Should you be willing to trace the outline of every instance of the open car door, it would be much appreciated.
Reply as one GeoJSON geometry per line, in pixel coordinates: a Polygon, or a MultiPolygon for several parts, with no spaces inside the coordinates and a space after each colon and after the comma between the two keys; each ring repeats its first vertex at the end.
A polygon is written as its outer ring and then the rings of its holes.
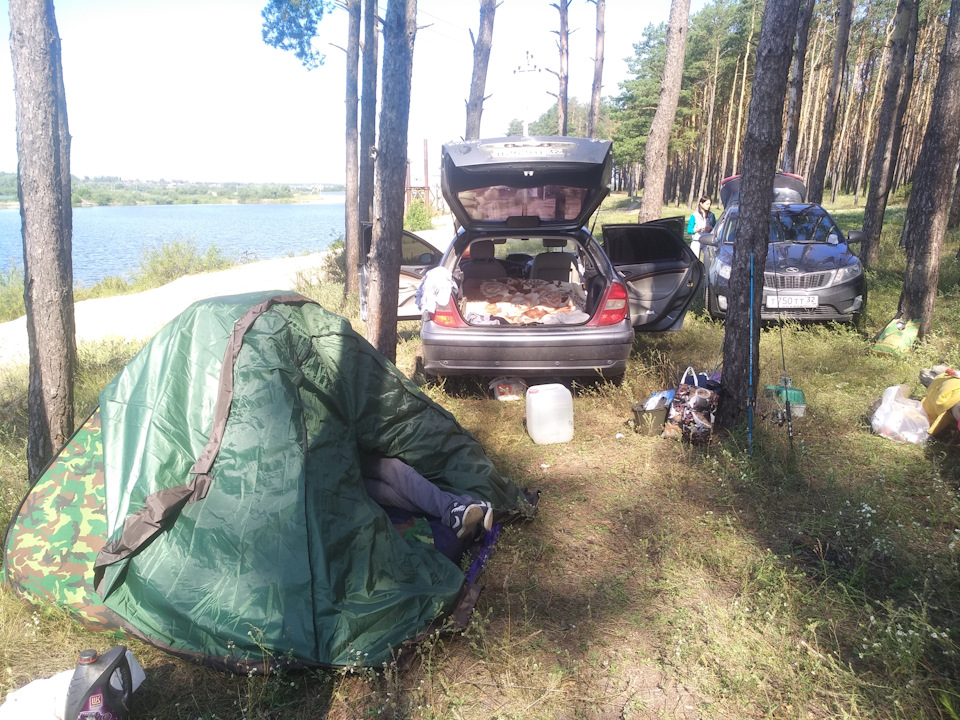
{"type": "Polygon", "coordinates": [[[688,308],[692,300],[701,289],[703,281],[703,267],[684,240],[684,217],[672,217],[641,224],[626,224],[606,225],[602,227],[602,246],[628,290],[631,320],[635,330],[649,332],[681,329],[688,308]]]}
{"type": "MultiPolygon", "coordinates": [[[[403,231],[401,242],[401,262],[397,316],[397,320],[417,320],[421,318],[421,312],[416,304],[416,293],[426,272],[439,264],[443,255],[442,251],[427,241],[408,231],[403,231]]],[[[372,223],[361,223],[361,244],[358,271],[360,298],[360,313],[362,321],[367,322],[368,297],[370,272],[369,257],[372,241],[372,223]]]]}

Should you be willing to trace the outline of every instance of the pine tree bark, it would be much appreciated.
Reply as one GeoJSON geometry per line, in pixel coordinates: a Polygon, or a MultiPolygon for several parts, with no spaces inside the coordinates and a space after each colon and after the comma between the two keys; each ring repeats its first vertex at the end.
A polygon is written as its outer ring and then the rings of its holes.
{"type": "Polygon", "coordinates": [[[833,152],[837,117],[840,105],[840,97],[846,65],[846,59],[854,6],[853,0],[840,0],[836,35],[830,85],[827,98],[818,157],[813,174],[808,184],[808,201],[818,204],[822,202],[826,176],[830,157],[833,152]]]}
{"type": "Polygon", "coordinates": [[[644,185],[641,207],[638,219],[640,223],[661,218],[664,197],[669,145],[680,94],[690,5],[690,0],[672,0],[669,17],[665,51],[666,55],[663,80],[657,107],[647,139],[644,166],[644,185]]]}
{"type": "MultiPolygon", "coordinates": [[[[376,140],[377,73],[378,55],[377,0],[364,0],[363,17],[364,37],[362,51],[362,81],[359,140],[359,206],[361,223],[371,220],[374,189],[374,168],[373,151],[376,140]]],[[[348,272],[352,272],[354,268],[348,268],[348,272]]]]}
{"type": "Polygon", "coordinates": [[[933,95],[929,121],[925,133],[917,164],[923,171],[915,174],[903,230],[904,243],[907,249],[907,263],[898,316],[903,319],[921,319],[919,338],[930,332],[938,286],[940,263],[960,146],[960,76],[960,0],[952,0],[946,36],[940,60],[939,74],[933,95]]]}
{"type": "Polygon", "coordinates": [[[388,0],[383,30],[384,54],[382,83],[390,92],[384,94],[381,104],[374,201],[373,234],[371,251],[370,300],[366,337],[377,350],[392,362],[396,359],[397,328],[397,310],[403,221],[412,65],[416,28],[417,0],[388,0]]]}
{"type": "Polygon", "coordinates": [[[763,270],[767,252],[774,175],[781,146],[784,103],[793,47],[793,34],[782,32],[782,28],[797,26],[798,2],[767,3],[763,17],[745,141],[737,237],[732,262],[730,295],[725,328],[723,382],[727,394],[719,408],[718,423],[724,427],[731,428],[741,423],[753,401],[758,383],[759,333],[763,270]]]}
{"type": "Polygon", "coordinates": [[[72,223],[69,134],[59,38],[52,0],[10,0],[10,46],[15,85],[18,163],[18,184],[24,254],[24,294],[29,353],[27,461],[30,479],[37,478],[57,450],[71,437],[74,423],[74,375],[76,367],[76,351],[72,261],[72,223]]]}
{"type": "Polygon", "coordinates": [[[348,17],[348,32],[346,52],[345,117],[345,254],[346,268],[344,290],[344,294],[357,293],[359,285],[357,270],[359,263],[360,231],[359,202],[359,146],[358,127],[360,35],[361,27],[361,0],[345,0],[348,17]]]}
{"type": "Polygon", "coordinates": [[[803,97],[804,71],[810,27],[814,8],[815,0],[806,0],[804,8],[798,19],[796,34],[796,43],[794,53],[791,79],[789,89],[786,138],[782,167],[784,172],[795,173],[801,109],[803,97]]]}
{"type": "Polygon", "coordinates": [[[917,13],[918,0],[899,0],[893,28],[888,49],[888,60],[872,161],[870,181],[866,200],[863,230],[864,234],[860,251],[861,260],[865,266],[870,267],[876,264],[879,252],[879,243],[895,160],[894,147],[894,129],[897,122],[897,110],[903,103],[904,93],[908,86],[904,71],[910,45],[909,39],[913,16],[917,13]]]}
{"type": "Polygon", "coordinates": [[[480,135],[480,128],[487,74],[492,43],[493,32],[496,9],[500,3],[496,0],[480,0],[480,23],[477,37],[473,43],[473,67],[469,98],[466,111],[466,139],[478,139],[480,135]]]}
{"type": "Polygon", "coordinates": [[[594,73],[591,96],[591,103],[586,136],[592,138],[597,136],[600,121],[602,80],[604,60],[605,18],[605,0],[592,0],[596,6],[596,37],[594,63],[594,73]]]}

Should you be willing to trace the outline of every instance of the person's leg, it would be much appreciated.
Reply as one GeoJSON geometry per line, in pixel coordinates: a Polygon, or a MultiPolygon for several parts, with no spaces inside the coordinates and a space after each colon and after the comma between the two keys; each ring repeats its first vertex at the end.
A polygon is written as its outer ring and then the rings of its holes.
{"type": "Polygon", "coordinates": [[[362,468],[367,492],[378,503],[416,512],[421,512],[440,518],[445,525],[456,530],[461,537],[481,522],[489,530],[492,523],[492,510],[488,504],[476,501],[468,496],[460,496],[442,490],[420,474],[412,467],[395,458],[364,458],[362,468]]]}
{"type": "Polygon", "coordinates": [[[443,518],[456,503],[469,504],[473,502],[471,498],[458,496],[442,490],[417,472],[414,468],[395,458],[373,458],[363,460],[363,473],[369,494],[379,503],[443,518]]]}

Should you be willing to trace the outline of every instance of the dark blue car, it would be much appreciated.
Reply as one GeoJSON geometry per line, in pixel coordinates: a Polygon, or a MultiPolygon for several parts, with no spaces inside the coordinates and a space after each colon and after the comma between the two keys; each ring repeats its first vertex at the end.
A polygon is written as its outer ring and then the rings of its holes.
{"type": "MultiPolygon", "coordinates": [[[[827,211],[819,205],[805,202],[806,188],[798,176],[778,172],[772,206],[768,252],[763,271],[761,320],[789,319],[854,322],[863,311],[866,295],[863,269],[860,261],[848,244],[861,242],[862,232],[854,229],[846,237],[827,211]]],[[[710,316],[724,319],[728,307],[729,283],[739,216],[739,175],[722,181],[721,200],[725,208],[712,235],[701,235],[702,258],[706,271],[705,307],[710,316]]]]}

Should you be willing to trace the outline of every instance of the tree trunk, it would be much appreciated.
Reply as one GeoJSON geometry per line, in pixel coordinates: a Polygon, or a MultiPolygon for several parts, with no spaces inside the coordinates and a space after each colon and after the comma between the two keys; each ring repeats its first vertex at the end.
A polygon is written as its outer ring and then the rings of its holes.
{"type": "MultiPolygon", "coordinates": [[[[364,0],[363,16],[364,36],[362,52],[362,82],[359,142],[359,200],[360,220],[366,222],[371,220],[374,189],[374,170],[373,151],[376,141],[377,72],[378,56],[377,0],[364,0]]],[[[348,267],[348,274],[353,272],[353,267],[348,267]]]]}
{"type": "Polygon", "coordinates": [[[806,57],[810,25],[814,8],[815,0],[806,0],[805,7],[798,20],[796,35],[796,46],[794,52],[792,74],[790,83],[787,120],[786,143],[783,158],[783,171],[791,174],[795,171],[800,119],[803,96],[804,69],[806,57]]]}
{"type": "Polygon", "coordinates": [[[388,0],[383,30],[384,47],[383,86],[390,89],[381,102],[374,205],[373,234],[371,252],[370,300],[366,336],[378,351],[393,362],[396,358],[397,316],[403,223],[412,64],[416,27],[416,0],[388,0]]]}
{"type": "Polygon", "coordinates": [[[757,387],[759,348],[759,320],[762,298],[763,272],[769,237],[770,209],[776,165],[781,146],[784,103],[793,42],[792,34],[782,32],[782,28],[797,26],[798,2],[768,3],[763,16],[745,143],[737,237],[732,261],[731,290],[725,328],[723,382],[727,394],[719,410],[718,422],[727,429],[738,425],[752,406],[757,387]]]}
{"type": "MultiPolygon", "coordinates": [[[[709,156],[712,146],[712,131],[719,71],[720,43],[718,42],[715,48],[715,58],[714,71],[709,94],[710,96],[707,115],[705,137],[704,141],[705,147],[701,157],[702,166],[700,175],[699,190],[700,197],[706,192],[707,177],[709,170],[709,156]]],[[[713,195],[712,188],[710,192],[711,198],[713,195]]]]}
{"type": "Polygon", "coordinates": [[[587,137],[593,138],[597,136],[600,120],[602,83],[602,79],[604,60],[604,44],[605,30],[604,26],[605,14],[605,0],[592,0],[596,5],[596,39],[594,65],[594,74],[591,97],[591,101],[587,132],[587,137]]]}
{"type": "Polygon", "coordinates": [[[807,78],[804,96],[808,100],[801,109],[801,118],[797,151],[794,167],[794,172],[806,176],[807,168],[809,161],[809,149],[813,133],[812,126],[815,122],[816,109],[819,105],[819,88],[817,84],[822,75],[821,66],[824,41],[824,23],[821,18],[818,25],[811,54],[811,61],[807,63],[807,78]],[[806,158],[802,164],[801,158],[806,158]]]}
{"type": "Polygon", "coordinates": [[[499,4],[498,0],[480,0],[480,21],[478,35],[475,42],[471,31],[471,39],[473,43],[473,68],[469,99],[467,103],[466,118],[466,130],[465,139],[479,139],[486,80],[492,42],[495,14],[497,8],[499,4]]]}
{"type": "Polygon", "coordinates": [[[721,155],[720,170],[717,180],[716,187],[719,188],[722,180],[732,174],[732,171],[728,172],[728,166],[729,153],[732,129],[732,116],[734,105],[734,98],[736,93],[737,79],[739,75],[739,65],[741,58],[738,54],[728,105],[728,110],[725,127],[723,150],[721,155]]]}
{"type": "Polygon", "coordinates": [[[737,173],[740,166],[740,152],[746,94],[748,71],[755,26],[755,16],[757,8],[756,1],[752,7],[750,31],[747,42],[742,75],[736,125],[734,129],[734,146],[732,166],[732,173],[737,173]]]}
{"type": "Polygon", "coordinates": [[[677,109],[681,88],[688,23],[690,0],[672,0],[665,49],[666,55],[663,80],[657,107],[648,136],[645,150],[643,195],[638,221],[645,222],[660,218],[662,214],[669,144],[677,109]]]}
{"type": "Polygon", "coordinates": [[[346,8],[348,15],[348,32],[346,53],[345,124],[345,260],[346,268],[344,290],[345,294],[356,293],[359,287],[357,270],[359,263],[360,231],[359,172],[358,101],[361,13],[361,0],[346,0],[346,8]]]}
{"type": "Polygon", "coordinates": [[[903,319],[921,319],[919,338],[930,332],[938,286],[940,263],[960,146],[960,124],[956,121],[960,112],[960,0],[952,0],[950,14],[930,116],[917,164],[923,171],[916,173],[904,224],[903,235],[907,249],[907,263],[898,316],[903,319]]]}
{"type": "Polygon", "coordinates": [[[558,136],[567,136],[568,124],[567,116],[568,110],[568,87],[569,33],[568,10],[571,0],[559,0],[559,2],[551,5],[558,10],[560,17],[560,27],[558,32],[559,66],[558,79],[559,83],[558,92],[558,136]]]}
{"type": "Polygon", "coordinates": [[[874,84],[874,88],[867,114],[867,120],[866,131],[861,139],[861,150],[859,164],[855,181],[854,200],[854,205],[857,206],[861,195],[866,168],[867,157],[873,136],[873,128],[877,101],[881,93],[881,84],[880,80],[889,62],[889,46],[892,35],[892,26],[876,73],[876,78],[874,84]]]}
{"type": "Polygon", "coordinates": [[[879,243],[895,158],[893,149],[897,110],[901,105],[907,81],[903,74],[909,48],[910,29],[918,6],[917,0],[899,0],[894,25],[889,44],[887,70],[884,84],[871,170],[870,182],[866,199],[863,230],[864,234],[860,254],[863,264],[868,267],[875,265],[879,254],[879,243]]]}
{"type": "MultiPolygon", "coordinates": [[[[948,231],[956,230],[960,225],[960,164],[958,164],[957,172],[954,187],[954,191],[947,226],[948,231]]],[[[958,250],[958,257],[960,257],[960,250],[958,250]]]]}
{"type": "Polygon", "coordinates": [[[29,478],[37,478],[53,455],[72,436],[74,421],[74,375],[76,367],[76,349],[72,262],[72,223],[69,132],[61,60],[60,42],[52,0],[11,0],[9,4],[11,57],[15,83],[18,163],[18,185],[24,253],[24,296],[29,349],[28,426],[27,458],[29,478]]]}
{"type": "Polygon", "coordinates": [[[808,201],[819,204],[822,202],[828,165],[833,150],[837,117],[840,104],[840,97],[846,64],[846,59],[854,6],[853,0],[840,0],[840,4],[830,85],[826,102],[819,153],[813,175],[808,184],[808,201]]]}

